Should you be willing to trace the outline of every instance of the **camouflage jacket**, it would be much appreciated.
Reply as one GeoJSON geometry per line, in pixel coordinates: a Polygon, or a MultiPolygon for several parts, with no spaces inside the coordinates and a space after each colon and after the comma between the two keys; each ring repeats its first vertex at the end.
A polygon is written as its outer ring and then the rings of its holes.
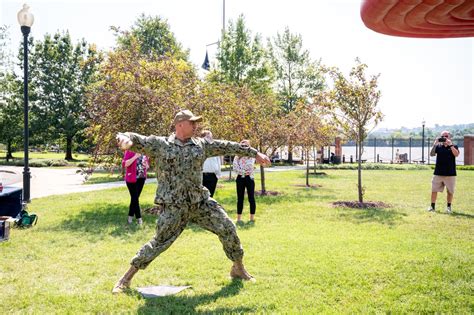
{"type": "Polygon", "coordinates": [[[189,139],[187,142],[183,143],[172,134],[168,137],[148,136],[144,136],[133,133],[125,133],[132,140],[133,146],[129,149],[134,151],[143,152],[155,161],[158,185],[155,200],[155,204],[180,203],[197,203],[210,197],[209,191],[202,184],[202,166],[207,157],[229,155],[234,155],[255,157],[257,153],[256,149],[240,145],[239,143],[235,142],[220,140],[209,141],[203,138],[198,137],[189,139]]]}

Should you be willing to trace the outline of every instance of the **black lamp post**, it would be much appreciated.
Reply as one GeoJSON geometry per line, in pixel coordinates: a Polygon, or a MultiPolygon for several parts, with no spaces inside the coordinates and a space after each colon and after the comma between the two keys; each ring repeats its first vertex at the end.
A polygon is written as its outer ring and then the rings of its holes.
{"type": "Polygon", "coordinates": [[[29,140],[28,117],[28,47],[28,36],[34,21],[34,16],[28,11],[30,7],[26,4],[24,4],[22,10],[18,11],[17,17],[18,21],[21,26],[21,30],[23,34],[24,42],[23,40],[24,74],[24,160],[23,183],[23,203],[30,203],[30,183],[29,154],[29,140]]]}
{"type": "Polygon", "coordinates": [[[422,161],[421,161],[423,165],[425,163],[424,156],[424,152],[425,136],[425,120],[423,120],[422,123],[422,161]]]}

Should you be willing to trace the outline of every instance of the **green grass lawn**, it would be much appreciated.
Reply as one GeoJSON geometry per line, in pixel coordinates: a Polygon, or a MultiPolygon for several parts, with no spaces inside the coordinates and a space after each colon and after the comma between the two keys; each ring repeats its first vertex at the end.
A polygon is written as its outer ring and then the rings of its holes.
{"type": "MultiPolygon", "coordinates": [[[[474,313],[474,188],[474,171],[459,171],[452,216],[444,213],[446,193],[440,195],[437,214],[425,212],[429,205],[431,170],[363,171],[367,201],[382,201],[393,205],[389,209],[355,210],[331,207],[331,201],[356,200],[356,170],[325,170],[327,175],[313,176],[310,183],[322,186],[310,189],[296,185],[304,184],[304,171],[267,173],[267,190],[282,192],[279,196],[257,198],[257,223],[238,227],[240,237],[246,253],[245,262],[249,270],[257,279],[256,283],[231,281],[228,276],[230,265],[216,236],[195,226],[188,227],[169,250],[156,259],[147,270],[138,272],[131,287],[163,284],[193,286],[178,295],[153,299],[144,299],[134,290],[128,295],[113,296],[110,292],[115,282],[128,267],[130,258],[153,235],[155,218],[145,214],[143,228],[125,225],[129,197],[125,187],[111,190],[35,199],[28,210],[39,214],[38,226],[27,230],[12,230],[10,240],[0,244],[0,314],[23,313],[59,314],[70,313],[137,313],[160,314],[213,313],[392,313],[474,313]]],[[[235,183],[221,180],[215,198],[224,205],[231,217],[235,219],[235,183]]],[[[146,185],[141,199],[143,207],[151,206],[155,185],[146,185]]],[[[243,216],[248,217],[247,204],[243,216]]]]}

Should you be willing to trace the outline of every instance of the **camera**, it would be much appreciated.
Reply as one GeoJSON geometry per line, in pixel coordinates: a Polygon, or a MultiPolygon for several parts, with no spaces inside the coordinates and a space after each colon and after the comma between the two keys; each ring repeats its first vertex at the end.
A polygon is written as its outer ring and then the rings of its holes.
{"type": "Polygon", "coordinates": [[[438,142],[446,142],[446,138],[444,137],[440,137],[439,139],[438,137],[438,142]]]}

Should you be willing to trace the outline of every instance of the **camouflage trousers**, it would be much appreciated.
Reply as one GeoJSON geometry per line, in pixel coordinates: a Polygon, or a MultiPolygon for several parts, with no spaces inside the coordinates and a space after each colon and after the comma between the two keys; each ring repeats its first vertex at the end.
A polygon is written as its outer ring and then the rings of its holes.
{"type": "Polygon", "coordinates": [[[228,216],[224,209],[211,197],[196,204],[167,204],[163,205],[158,218],[154,237],[140,249],[131,261],[131,265],[144,270],[154,259],[171,246],[181,233],[189,222],[194,223],[218,236],[223,246],[226,255],[232,262],[243,258],[243,250],[237,234],[235,225],[228,216]]]}

